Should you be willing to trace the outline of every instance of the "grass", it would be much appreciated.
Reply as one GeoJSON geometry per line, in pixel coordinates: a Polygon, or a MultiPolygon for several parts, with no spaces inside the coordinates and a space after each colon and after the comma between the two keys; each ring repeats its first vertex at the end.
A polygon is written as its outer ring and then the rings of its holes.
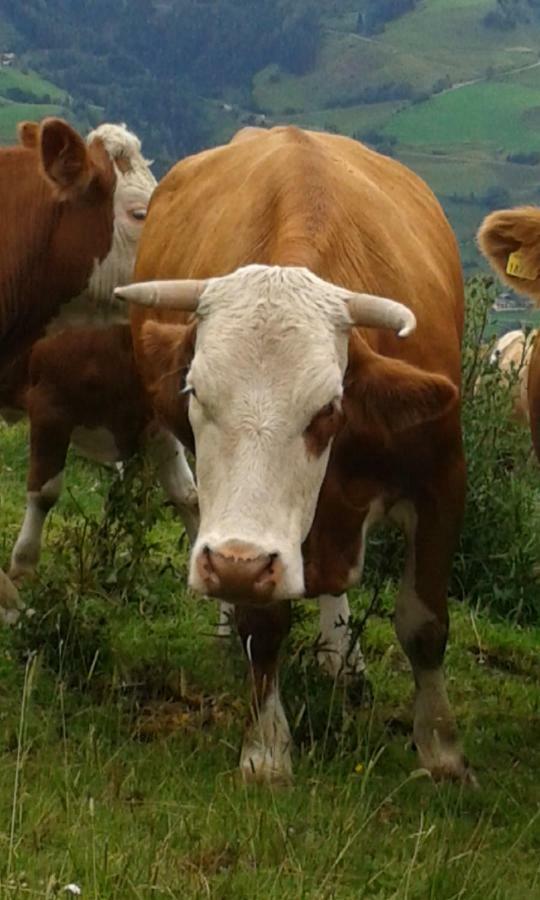
{"type": "Polygon", "coordinates": [[[15,103],[9,102],[4,105],[0,100],[0,143],[10,144],[16,140],[16,126],[20,121],[29,120],[40,120],[47,116],[65,116],[65,111],[62,106],[47,104],[15,103]]]}
{"type": "Polygon", "coordinates": [[[8,144],[16,140],[16,127],[19,122],[25,120],[40,120],[47,116],[66,115],[63,106],[67,97],[66,92],[61,90],[55,85],[32,72],[23,72],[15,68],[10,67],[0,69],[0,144],[8,144]],[[22,102],[14,101],[6,97],[6,93],[12,89],[18,89],[36,97],[34,102],[22,102]]]}
{"type": "MultiPolygon", "coordinates": [[[[238,898],[428,900],[540,898],[540,630],[511,627],[453,603],[453,633],[447,656],[449,688],[468,754],[480,780],[478,792],[454,785],[436,786],[418,772],[410,743],[412,679],[390,623],[393,588],[387,584],[379,613],[369,619],[364,639],[373,692],[370,706],[357,707],[317,671],[311,648],[317,625],[312,607],[301,603],[283,667],[283,692],[295,733],[295,785],[287,790],[246,789],[235,778],[241,730],[248,708],[239,647],[214,639],[215,608],[185,591],[185,551],[178,548],[179,527],[152,491],[150,525],[139,559],[127,553],[132,535],[121,533],[114,517],[104,526],[100,510],[111,485],[111,474],[72,457],[64,497],[50,521],[39,579],[25,590],[25,599],[36,611],[13,631],[0,631],[0,898],[67,896],[62,889],[73,883],[91,898],[238,898]],[[113,567],[104,566],[102,556],[117,549],[113,567]]],[[[2,460],[1,557],[5,561],[23,509],[26,431],[22,425],[1,433],[2,460]]],[[[126,524],[134,529],[142,511],[136,494],[126,524]]],[[[357,612],[365,608],[369,596],[358,592],[352,599],[357,612]]]]}
{"type": "Polygon", "coordinates": [[[330,127],[336,129],[339,133],[351,136],[356,133],[364,133],[370,130],[377,129],[386,122],[395,112],[401,108],[402,103],[389,101],[373,104],[321,110],[313,110],[300,115],[288,116],[286,120],[301,127],[320,129],[326,129],[330,127]]]}
{"type": "Polygon", "coordinates": [[[479,144],[494,151],[531,150],[538,146],[539,130],[531,124],[526,125],[526,111],[538,104],[538,90],[514,84],[489,82],[470,86],[436,96],[426,102],[399,112],[394,116],[385,130],[405,145],[435,144],[441,146],[479,144]]]}
{"type": "Polygon", "coordinates": [[[324,19],[324,40],[314,71],[296,78],[271,65],[254,78],[253,95],[257,105],[268,113],[273,121],[289,121],[307,127],[335,129],[349,135],[375,130],[397,138],[396,155],[425,178],[441,200],[457,232],[467,272],[479,263],[473,237],[488,208],[478,203],[472,207],[467,200],[472,191],[477,197],[496,185],[508,190],[508,205],[535,201],[540,189],[539,167],[512,165],[505,160],[508,153],[537,150],[540,138],[540,68],[514,71],[536,62],[540,25],[521,26],[507,33],[484,27],[482,17],[494,6],[494,0],[424,0],[411,12],[388,24],[383,32],[368,39],[354,33],[358,9],[353,3],[336,5],[324,19]],[[430,92],[437,81],[447,77],[453,85],[479,78],[481,82],[435,96],[427,101],[412,105],[406,101],[359,105],[362,90],[374,85],[409,83],[415,91],[430,92]]]}
{"type": "Polygon", "coordinates": [[[6,91],[15,88],[19,89],[34,95],[36,100],[47,95],[53,100],[61,102],[66,98],[66,92],[62,90],[52,83],[33,72],[24,72],[12,67],[0,68],[0,96],[4,96],[6,91]]]}

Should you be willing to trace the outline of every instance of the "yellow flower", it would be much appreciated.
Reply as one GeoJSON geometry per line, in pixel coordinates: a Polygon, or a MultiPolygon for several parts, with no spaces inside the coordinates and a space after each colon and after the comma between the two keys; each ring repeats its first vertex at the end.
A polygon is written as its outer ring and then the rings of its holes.
{"type": "Polygon", "coordinates": [[[354,770],[356,774],[362,774],[364,770],[364,767],[363,763],[357,763],[354,770]]]}

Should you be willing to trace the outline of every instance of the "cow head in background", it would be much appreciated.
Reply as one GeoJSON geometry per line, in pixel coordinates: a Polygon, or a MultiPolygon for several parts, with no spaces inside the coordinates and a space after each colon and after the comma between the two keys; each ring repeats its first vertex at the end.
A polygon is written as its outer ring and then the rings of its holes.
{"type": "Polygon", "coordinates": [[[23,122],[18,125],[19,140],[24,147],[36,150],[40,156],[41,170],[52,187],[56,198],[65,202],[96,198],[100,192],[104,195],[112,194],[113,229],[111,247],[103,259],[96,258],[88,286],[89,297],[98,301],[109,301],[115,286],[125,284],[132,276],[138,242],[156,180],[150,169],[150,163],[141,155],[141,141],[123,125],[103,124],[89,133],[85,141],[66,123],[58,119],[46,119],[41,123],[23,122]]]}
{"type": "Polygon", "coordinates": [[[0,189],[3,201],[2,229],[0,244],[0,365],[6,365],[37,338],[64,303],[84,293],[95,303],[109,303],[113,288],[128,281],[132,275],[138,241],[155,180],[141,153],[139,140],[122,125],[101,125],[91,133],[86,141],[66,122],[56,117],[38,123],[24,122],[19,127],[19,145],[0,150],[0,189]]]}
{"type": "Polygon", "coordinates": [[[540,208],[528,206],[511,209],[497,210],[485,217],[479,229],[477,238],[480,249],[500,278],[518,292],[533,298],[538,306],[540,302],[540,208]]]}
{"type": "Polygon", "coordinates": [[[442,414],[456,399],[457,391],[445,377],[428,374],[398,360],[387,359],[365,348],[344,398],[343,380],[347,367],[350,330],[353,324],[393,329],[403,338],[415,328],[415,317],[406,306],[384,298],[353,293],[324,281],[304,268],[253,265],[205,282],[149,282],[117,290],[118,296],[148,305],[189,309],[197,312],[196,325],[178,326],[147,322],[143,331],[145,378],[156,386],[154,399],[159,410],[161,389],[170,391],[169,373],[173,373],[177,397],[169,397],[170,406],[178,405],[180,387],[189,401],[189,416],[196,452],[201,524],[190,563],[190,586],[202,593],[260,604],[304,595],[302,545],[312,523],[333,440],[344,416],[360,418],[365,426],[379,420],[388,428],[398,430],[442,414]],[[188,370],[183,384],[180,371],[188,370]]]}
{"type": "Polygon", "coordinates": [[[88,289],[91,298],[100,301],[111,302],[115,286],[127,284],[132,278],[137,247],[152,193],[156,185],[156,181],[150,169],[150,162],[142,157],[140,140],[123,125],[105,124],[98,127],[87,136],[86,143],[90,153],[93,147],[102,146],[113,166],[115,177],[113,208],[114,222],[112,245],[108,255],[101,261],[96,263],[89,282],[88,289]]]}

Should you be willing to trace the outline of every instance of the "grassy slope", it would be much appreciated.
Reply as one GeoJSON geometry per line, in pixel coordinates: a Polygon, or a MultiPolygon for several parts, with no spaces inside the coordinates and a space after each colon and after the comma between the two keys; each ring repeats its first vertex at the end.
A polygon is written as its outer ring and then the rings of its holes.
{"type": "Polygon", "coordinates": [[[482,145],[487,154],[521,150],[528,151],[538,149],[540,134],[536,127],[527,127],[526,111],[537,107],[540,96],[538,89],[513,83],[494,82],[473,85],[457,90],[444,93],[427,102],[396,113],[386,130],[397,138],[401,144],[412,146],[421,145],[454,147],[460,144],[464,150],[471,145],[475,146],[482,145]]]}
{"type": "MultiPolygon", "coordinates": [[[[540,896],[540,688],[539,631],[497,625],[456,606],[452,610],[454,630],[447,657],[449,685],[467,751],[477,769],[481,789],[464,791],[456,786],[435,787],[424,777],[414,778],[415,758],[409,746],[412,681],[388,618],[370,618],[365,643],[375,697],[371,707],[355,710],[318,674],[307,647],[315,632],[314,612],[296,626],[283,671],[283,693],[296,729],[295,787],[277,792],[243,788],[234,779],[241,724],[247,711],[239,649],[217,646],[211,632],[215,609],[184,594],[185,567],[176,549],[177,526],[161,516],[151,534],[153,550],[145,562],[145,593],[120,603],[114,599],[114,580],[104,592],[88,588],[94,539],[88,526],[110,477],[79,461],[71,461],[65,498],[52,519],[40,581],[25,593],[37,614],[15,632],[0,631],[0,897],[51,897],[69,881],[81,885],[84,896],[99,898],[291,898],[405,898],[518,900],[540,896]],[[41,652],[24,674],[24,650],[41,642],[41,652]],[[71,591],[68,615],[61,598],[71,591]]],[[[26,439],[24,426],[2,433],[3,477],[1,528],[3,562],[22,512],[26,439]]],[[[358,596],[357,609],[364,606],[367,597],[358,596]]]]}
{"type": "Polygon", "coordinates": [[[40,120],[45,117],[50,116],[62,116],[64,113],[63,107],[59,105],[23,103],[11,103],[4,105],[0,99],[0,144],[9,144],[16,141],[16,127],[19,122],[26,120],[40,120]]]}
{"type": "MultiPolygon", "coordinates": [[[[23,120],[38,120],[48,116],[65,115],[64,104],[67,98],[66,92],[62,90],[52,83],[33,72],[23,72],[11,67],[1,67],[0,72],[0,145],[12,143],[16,138],[16,129],[17,123],[23,120]],[[20,102],[11,100],[6,97],[6,92],[14,88],[24,91],[35,98],[34,102],[20,102]]],[[[15,37],[13,30],[3,19],[0,12],[0,51],[5,47],[10,47],[15,37]]]]}
{"type": "Polygon", "coordinates": [[[259,104],[278,118],[316,127],[333,126],[348,134],[376,129],[399,138],[396,155],[422,175],[441,198],[460,237],[465,262],[475,266],[479,263],[472,237],[486,209],[456,201],[451,195],[478,194],[495,185],[507,188],[514,204],[535,198],[540,187],[540,167],[509,165],[504,157],[508,151],[537,149],[540,144],[540,68],[507,75],[503,74],[537,61],[540,26],[522,26],[509,33],[486,29],[480,20],[493,5],[493,0],[423,0],[414,11],[387,25],[386,30],[369,41],[353,34],[357,12],[352,10],[327,20],[326,39],[315,71],[301,78],[275,74],[275,69],[264,70],[255,79],[254,94],[259,104]],[[336,108],[336,100],[352,99],[359,90],[374,84],[409,82],[417,90],[429,90],[438,79],[448,77],[453,84],[476,79],[489,79],[413,106],[405,102],[336,108]],[[284,115],[284,110],[291,107],[298,111],[293,115],[284,115]]]}

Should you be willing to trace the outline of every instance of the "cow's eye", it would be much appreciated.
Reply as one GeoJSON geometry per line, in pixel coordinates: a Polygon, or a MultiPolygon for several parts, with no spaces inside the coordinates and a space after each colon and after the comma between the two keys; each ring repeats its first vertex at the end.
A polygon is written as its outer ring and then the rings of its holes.
{"type": "Polygon", "coordinates": [[[131,216],[138,221],[144,221],[146,218],[147,212],[146,208],[137,208],[130,211],[131,216]]]}
{"type": "Polygon", "coordinates": [[[197,399],[197,397],[195,389],[192,385],[188,384],[186,384],[182,389],[180,392],[183,395],[191,396],[192,397],[196,399],[197,399]]]}
{"type": "Polygon", "coordinates": [[[339,397],[322,407],[313,417],[310,423],[304,433],[304,437],[308,452],[316,456],[320,456],[338,429],[341,416],[341,409],[339,397]]]}
{"type": "Polygon", "coordinates": [[[317,415],[319,417],[324,418],[332,416],[336,411],[336,405],[334,401],[332,401],[320,409],[317,415]]]}

